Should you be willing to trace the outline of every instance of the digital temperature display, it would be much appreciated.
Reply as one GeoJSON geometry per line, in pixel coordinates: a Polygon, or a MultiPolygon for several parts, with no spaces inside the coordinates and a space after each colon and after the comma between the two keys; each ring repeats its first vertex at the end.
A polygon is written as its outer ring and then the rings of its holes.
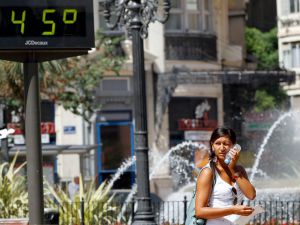
{"type": "Polygon", "coordinates": [[[93,0],[9,0],[9,1],[0,1],[0,49],[28,49],[67,48],[65,49],[74,48],[78,49],[85,48],[90,48],[94,46],[93,10],[93,0]]]}

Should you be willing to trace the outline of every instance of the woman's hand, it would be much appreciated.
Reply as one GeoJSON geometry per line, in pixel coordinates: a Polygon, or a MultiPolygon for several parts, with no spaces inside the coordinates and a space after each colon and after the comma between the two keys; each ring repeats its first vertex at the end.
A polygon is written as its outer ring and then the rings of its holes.
{"type": "Polygon", "coordinates": [[[237,205],[233,206],[233,214],[235,214],[243,216],[247,216],[251,214],[254,210],[252,207],[244,205],[237,205]]]}
{"type": "Polygon", "coordinates": [[[229,165],[229,168],[233,170],[234,170],[235,167],[239,158],[240,153],[241,152],[233,149],[230,149],[229,153],[231,156],[231,161],[229,165]]]}

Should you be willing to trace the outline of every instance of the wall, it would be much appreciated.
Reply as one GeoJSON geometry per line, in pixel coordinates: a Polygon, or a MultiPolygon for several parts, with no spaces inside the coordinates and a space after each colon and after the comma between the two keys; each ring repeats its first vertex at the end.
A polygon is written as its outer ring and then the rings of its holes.
{"type": "MultiPolygon", "coordinates": [[[[56,105],[55,119],[56,139],[56,145],[79,145],[83,144],[83,121],[81,117],[77,116],[66,110],[61,106],[56,105]],[[75,134],[66,134],[63,128],[67,126],[75,126],[75,134]]],[[[58,155],[58,174],[62,180],[71,180],[75,176],[80,174],[80,164],[79,155],[58,155]]]]}
{"type": "MultiPolygon", "coordinates": [[[[288,1],[284,0],[277,0],[277,5],[278,19],[277,23],[278,31],[278,45],[279,61],[279,65],[283,66],[283,56],[284,46],[288,45],[292,43],[300,42],[300,31],[299,18],[300,12],[291,14],[286,13],[286,10],[288,10],[288,1]]],[[[299,109],[300,107],[299,101],[300,97],[300,68],[286,68],[296,72],[296,80],[294,84],[289,85],[285,85],[284,88],[289,96],[291,96],[291,109],[299,109]]]]}

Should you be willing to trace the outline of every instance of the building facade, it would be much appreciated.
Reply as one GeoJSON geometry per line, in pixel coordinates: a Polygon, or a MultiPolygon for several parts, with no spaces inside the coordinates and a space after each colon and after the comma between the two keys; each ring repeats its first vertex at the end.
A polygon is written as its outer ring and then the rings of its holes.
{"type": "MultiPolygon", "coordinates": [[[[169,19],[166,24],[155,23],[150,25],[148,38],[144,40],[148,128],[150,171],[154,172],[151,182],[151,190],[164,199],[170,193],[179,186],[170,169],[170,160],[161,161],[171,148],[187,141],[192,141],[207,145],[211,132],[216,126],[226,124],[233,126],[241,134],[241,123],[233,113],[239,111],[239,105],[231,105],[238,97],[235,90],[250,88],[254,90],[262,82],[291,82],[284,72],[256,71],[252,64],[246,63],[245,32],[246,1],[242,0],[173,0],[169,19]]],[[[57,136],[60,129],[62,136],[57,138],[60,144],[65,144],[72,134],[80,144],[96,144],[98,148],[91,152],[87,161],[94,166],[89,166],[90,177],[97,176],[99,183],[112,176],[126,159],[130,160],[134,155],[134,105],[132,59],[132,42],[128,39],[122,43],[123,52],[129,57],[118,75],[107,73],[95,91],[95,103],[100,109],[93,118],[93,124],[90,128],[78,117],[68,120],[63,119],[68,115],[61,113],[57,118],[57,136]],[[77,134],[63,133],[64,127],[75,127],[77,134]]],[[[108,30],[105,25],[101,1],[94,0],[94,8],[95,30],[101,29],[106,35],[115,36],[124,35],[124,30],[120,27],[112,31],[108,30]]],[[[114,189],[130,189],[135,181],[135,167],[131,165],[115,184],[114,189]]],[[[71,167],[66,173],[64,158],[59,161],[58,171],[66,177],[71,175],[71,167]]],[[[195,152],[191,160],[197,161],[206,156],[200,155],[195,152]]],[[[73,165],[79,164],[79,159],[69,158],[73,165]]]]}
{"type": "MultiPolygon", "coordinates": [[[[148,38],[144,40],[146,82],[150,168],[155,168],[157,163],[168,151],[172,147],[185,141],[191,140],[207,144],[210,133],[216,126],[223,124],[224,113],[223,108],[223,71],[240,71],[247,66],[244,61],[246,52],[244,35],[245,23],[245,4],[243,0],[230,1],[226,0],[195,0],[191,1],[181,0],[173,0],[169,19],[166,24],[155,23],[150,25],[148,38]]],[[[131,43],[128,39],[123,46],[124,51],[128,54],[129,58],[119,77],[111,75],[104,78],[96,92],[97,102],[102,106],[96,117],[95,124],[96,128],[95,132],[96,142],[101,146],[97,149],[96,172],[100,180],[115,172],[122,160],[134,155],[133,136],[134,122],[131,57],[131,43]],[[112,157],[109,162],[108,156],[112,157]]],[[[173,182],[168,160],[159,167],[151,182],[151,190],[163,198],[177,185],[173,182]]],[[[99,28],[109,35],[118,35],[123,32],[122,27],[110,32],[105,26],[101,4],[95,1],[95,22],[96,30],[99,28]]],[[[124,180],[133,182],[133,171],[130,169],[124,180]]],[[[120,182],[123,188],[129,188],[128,183],[124,183],[121,178],[120,182]]]]}
{"type": "Polygon", "coordinates": [[[278,24],[278,32],[279,54],[279,59],[281,67],[296,72],[296,82],[292,85],[287,86],[285,87],[289,96],[291,97],[291,102],[292,108],[296,109],[300,109],[300,80],[299,76],[300,72],[300,13],[300,0],[277,0],[278,24]]]}

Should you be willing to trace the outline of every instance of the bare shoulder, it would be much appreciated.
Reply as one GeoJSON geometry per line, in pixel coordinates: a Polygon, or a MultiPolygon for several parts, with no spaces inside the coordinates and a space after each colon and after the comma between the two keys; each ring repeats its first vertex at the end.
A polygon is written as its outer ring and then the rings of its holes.
{"type": "Polygon", "coordinates": [[[197,182],[205,183],[211,181],[213,177],[213,173],[211,168],[207,167],[205,168],[203,168],[198,177],[197,182]]]}

